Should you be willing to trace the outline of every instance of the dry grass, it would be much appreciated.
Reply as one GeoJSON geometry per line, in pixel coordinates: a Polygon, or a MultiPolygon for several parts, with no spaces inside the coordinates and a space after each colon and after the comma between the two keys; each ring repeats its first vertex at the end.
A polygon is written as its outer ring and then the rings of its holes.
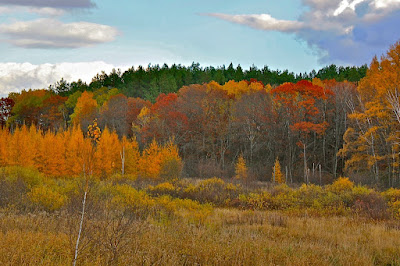
{"type": "MultiPolygon", "coordinates": [[[[128,234],[121,239],[120,251],[117,259],[113,258],[112,250],[107,248],[107,238],[99,238],[93,237],[82,251],[78,265],[104,265],[108,264],[129,265],[400,265],[400,227],[383,222],[373,222],[356,218],[336,217],[296,217],[277,212],[242,211],[227,209],[216,209],[204,225],[194,225],[181,219],[165,224],[151,220],[137,221],[131,224],[135,229],[133,234],[128,234]]],[[[60,215],[20,215],[6,214],[0,217],[0,265],[70,265],[72,258],[73,244],[70,240],[70,232],[65,218],[60,215]]],[[[102,230],[112,232],[116,227],[103,227],[102,230]]],[[[87,227],[87,231],[97,227],[87,227]]],[[[97,235],[94,230],[91,235],[97,235]]]]}

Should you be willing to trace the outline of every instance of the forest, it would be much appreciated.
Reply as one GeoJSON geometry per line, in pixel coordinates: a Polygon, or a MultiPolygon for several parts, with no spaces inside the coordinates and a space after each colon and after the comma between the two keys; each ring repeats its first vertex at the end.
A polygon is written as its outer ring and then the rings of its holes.
{"type": "MultiPolygon", "coordinates": [[[[68,172],[51,173],[34,155],[41,149],[35,148],[35,131],[20,128],[34,126],[44,140],[51,134],[60,141],[58,150],[59,164],[68,157],[64,143],[69,143],[70,132],[80,129],[82,137],[87,131],[88,127],[96,119],[101,131],[107,130],[111,135],[109,149],[115,149],[113,157],[107,159],[114,167],[105,171],[97,169],[97,173],[108,175],[119,171],[121,162],[118,149],[122,142],[129,142],[143,152],[154,141],[162,146],[172,141],[178,150],[183,169],[181,175],[185,177],[232,177],[239,157],[243,156],[249,170],[249,180],[272,181],[272,169],[276,160],[280,161],[287,182],[325,184],[344,174],[359,182],[389,186],[397,185],[399,181],[399,162],[397,138],[396,102],[397,92],[393,89],[399,72],[390,62],[395,61],[399,48],[397,43],[381,61],[375,58],[369,67],[339,67],[332,65],[318,71],[296,75],[287,71],[270,71],[267,66],[261,70],[254,67],[244,71],[239,67],[201,68],[197,63],[189,67],[175,66],[150,66],[145,70],[141,67],[121,73],[116,71],[95,76],[89,85],[80,81],[69,83],[62,80],[46,89],[12,93],[0,102],[2,134],[11,138],[17,137],[20,130],[33,151],[31,160],[22,160],[24,166],[33,166],[49,174],[69,176],[68,172]]],[[[17,144],[2,137],[2,165],[19,165],[7,152],[20,149],[17,144]]]]}
{"type": "Polygon", "coordinates": [[[28,264],[59,265],[193,265],[347,265],[350,261],[362,265],[400,265],[400,95],[398,89],[400,82],[400,42],[396,42],[383,56],[374,58],[369,66],[353,67],[328,66],[318,71],[296,75],[287,71],[272,71],[268,68],[244,70],[239,66],[201,68],[197,63],[187,67],[176,65],[153,66],[132,68],[123,73],[117,70],[97,75],[90,84],[61,80],[47,89],[31,90],[11,93],[0,102],[0,263],[5,265],[28,264]]]}

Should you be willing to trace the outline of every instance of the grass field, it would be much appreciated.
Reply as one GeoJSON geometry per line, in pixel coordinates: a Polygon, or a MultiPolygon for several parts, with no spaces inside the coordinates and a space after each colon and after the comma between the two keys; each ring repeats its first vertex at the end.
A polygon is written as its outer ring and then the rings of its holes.
{"type": "MultiPolygon", "coordinates": [[[[279,212],[243,211],[227,209],[215,209],[204,224],[196,225],[180,220],[173,220],[166,223],[161,223],[153,220],[135,221],[130,224],[130,229],[123,232],[115,229],[111,224],[105,227],[90,227],[92,237],[86,236],[83,241],[84,247],[80,253],[78,265],[108,264],[131,265],[400,265],[400,224],[393,222],[373,222],[359,218],[331,217],[288,216],[279,212]],[[112,235],[122,233],[121,237],[112,237],[112,235]]],[[[42,214],[32,215],[3,214],[0,219],[0,265],[69,265],[72,261],[75,235],[71,235],[67,223],[67,218],[60,215],[42,214]]]]}
{"type": "MultiPolygon", "coordinates": [[[[393,188],[383,191],[357,185],[345,178],[340,178],[332,184],[324,186],[309,185],[293,186],[255,183],[251,184],[213,178],[195,180],[187,179],[168,182],[163,181],[151,182],[147,180],[90,180],[88,188],[88,196],[78,253],[77,265],[400,265],[400,189],[393,188]]],[[[0,265],[72,265],[81,215],[84,179],[61,179],[49,178],[33,170],[16,167],[0,169],[0,265]]]]}

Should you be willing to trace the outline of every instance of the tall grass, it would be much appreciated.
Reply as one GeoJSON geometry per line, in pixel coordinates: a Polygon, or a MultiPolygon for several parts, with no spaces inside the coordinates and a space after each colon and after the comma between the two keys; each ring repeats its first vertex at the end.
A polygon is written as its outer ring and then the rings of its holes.
{"type": "MultiPolygon", "coordinates": [[[[107,247],[113,239],[105,237],[114,233],[114,227],[102,227],[101,238],[94,231],[91,241],[87,242],[78,261],[78,265],[103,265],[107,264],[132,265],[193,265],[197,264],[206,265],[371,265],[398,265],[400,261],[400,230],[387,227],[385,222],[378,223],[355,218],[341,217],[328,218],[322,217],[295,217],[276,212],[243,211],[228,209],[217,209],[204,225],[195,225],[178,219],[166,224],[161,224],[150,220],[136,221],[129,226],[133,230],[122,235],[117,251],[107,247]],[[275,223],[277,218],[285,221],[284,226],[275,223]]],[[[74,243],[69,241],[68,225],[63,218],[58,216],[5,215],[0,218],[0,265],[19,265],[23,264],[38,265],[63,265],[71,263],[74,243]]]]}
{"type": "MultiPolygon", "coordinates": [[[[106,181],[92,180],[88,183],[88,197],[76,265],[297,265],[400,265],[400,189],[392,189],[381,192],[362,186],[356,186],[344,177],[327,186],[304,185],[296,189],[283,185],[254,190],[216,178],[192,182],[188,180],[176,180],[169,183],[136,183],[131,180],[106,181]]],[[[0,265],[69,265],[73,262],[79,226],[82,195],[86,184],[84,179],[56,179],[44,177],[37,171],[15,167],[0,169],[0,265]]]]}

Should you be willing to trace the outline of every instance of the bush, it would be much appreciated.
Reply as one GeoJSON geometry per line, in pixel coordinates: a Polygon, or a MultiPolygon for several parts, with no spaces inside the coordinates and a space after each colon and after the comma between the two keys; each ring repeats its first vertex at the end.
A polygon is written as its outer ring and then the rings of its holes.
{"type": "Polygon", "coordinates": [[[148,188],[147,191],[150,195],[155,196],[169,195],[173,197],[177,197],[179,194],[179,188],[175,187],[175,185],[167,182],[163,183],[161,183],[155,186],[151,186],[151,184],[148,188]]]}
{"type": "Polygon", "coordinates": [[[389,210],[393,218],[399,219],[400,217],[400,200],[399,200],[392,202],[392,201],[388,203],[389,210]]]}
{"type": "Polygon", "coordinates": [[[363,195],[363,196],[356,200],[353,207],[357,214],[364,217],[376,220],[380,220],[387,219],[389,216],[388,210],[388,206],[384,198],[379,194],[375,192],[371,192],[371,193],[363,195]]]}
{"type": "Polygon", "coordinates": [[[163,180],[175,180],[179,179],[182,171],[182,163],[180,159],[181,158],[177,158],[173,157],[174,158],[169,158],[166,160],[162,162],[160,172],[160,178],[163,180]]]}
{"type": "Polygon", "coordinates": [[[302,207],[312,207],[316,201],[319,203],[324,196],[325,192],[322,187],[313,184],[309,185],[303,184],[299,189],[294,192],[295,195],[293,195],[297,198],[298,204],[302,207]]]}
{"type": "Polygon", "coordinates": [[[400,201],[400,189],[391,188],[381,194],[385,197],[385,199],[390,202],[400,201]]]}
{"type": "Polygon", "coordinates": [[[58,210],[66,204],[67,198],[66,196],[60,193],[53,188],[50,187],[46,185],[35,186],[28,194],[28,197],[35,207],[37,207],[46,211],[51,212],[58,210]]]}
{"type": "Polygon", "coordinates": [[[333,192],[340,193],[344,191],[348,191],[352,189],[354,187],[354,183],[347,178],[345,177],[339,177],[333,184],[329,185],[326,186],[326,189],[333,192]]]}
{"type": "Polygon", "coordinates": [[[117,209],[130,212],[138,217],[145,220],[153,209],[155,202],[147,193],[143,191],[139,191],[128,185],[110,185],[106,187],[106,191],[111,194],[111,204],[117,209]]]}
{"type": "Polygon", "coordinates": [[[44,179],[44,176],[37,170],[33,168],[30,168],[18,166],[11,166],[7,167],[4,167],[0,169],[1,179],[14,183],[18,182],[18,180],[22,180],[23,183],[29,188],[31,188],[42,183],[44,179]]]}
{"type": "Polygon", "coordinates": [[[225,206],[229,204],[233,200],[237,198],[241,190],[240,185],[235,185],[231,183],[225,183],[222,179],[218,178],[212,178],[201,181],[196,185],[189,184],[182,192],[181,197],[190,199],[198,201],[202,203],[211,203],[220,206],[225,206]]]}
{"type": "MultiPolygon", "coordinates": [[[[164,195],[157,197],[152,197],[144,191],[139,191],[128,185],[107,185],[103,191],[103,193],[108,193],[112,196],[110,200],[113,207],[123,212],[127,212],[133,214],[138,219],[142,219],[144,220],[150,217],[161,222],[167,222],[175,218],[185,218],[187,221],[195,223],[203,223],[206,217],[211,213],[212,209],[210,205],[203,205],[197,202],[187,199],[176,199],[168,195],[164,195]]],[[[164,183],[159,185],[157,189],[172,190],[174,189],[173,185],[168,183],[164,183]]]]}

